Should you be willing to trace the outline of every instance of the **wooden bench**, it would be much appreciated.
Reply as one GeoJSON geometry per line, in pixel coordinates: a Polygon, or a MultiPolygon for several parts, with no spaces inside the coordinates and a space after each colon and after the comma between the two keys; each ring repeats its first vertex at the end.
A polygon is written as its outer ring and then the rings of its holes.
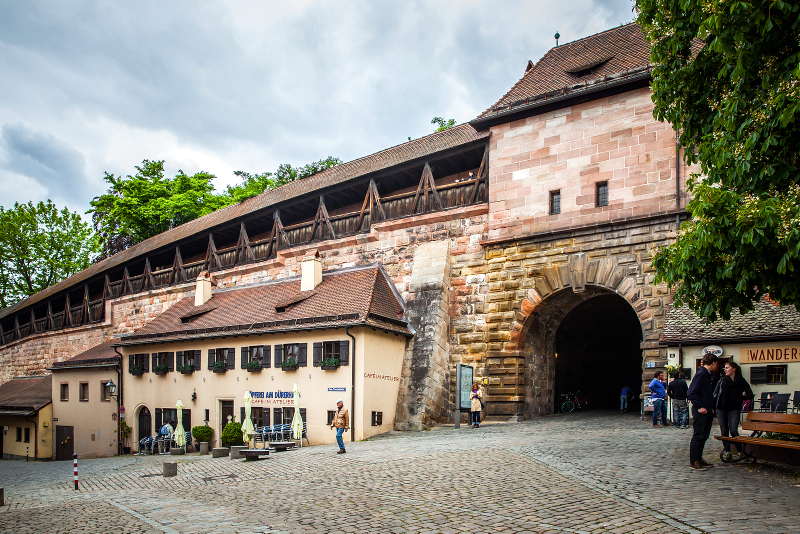
{"type": "Polygon", "coordinates": [[[247,449],[239,452],[239,454],[245,458],[245,461],[257,461],[269,456],[269,450],[263,449],[247,449]]]}
{"type": "Polygon", "coordinates": [[[796,454],[800,455],[800,441],[789,441],[770,439],[760,437],[762,433],[767,432],[779,433],[800,436],[800,414],[790,414],[749,412],[742,426],[742,430],[752,432],[751,436],[727,437],[715,436],[715,439],[730,443],[741,444],[741,453],[738,458],[728,460],[724,459],[724,451],[720,453],[720,459],[727,463],[734,463],[746,459],[751,459],[753,463],[758,459],[752,454],[746,451],[747,445],[762,447],[768,447],[793,450],[796,454]]]}

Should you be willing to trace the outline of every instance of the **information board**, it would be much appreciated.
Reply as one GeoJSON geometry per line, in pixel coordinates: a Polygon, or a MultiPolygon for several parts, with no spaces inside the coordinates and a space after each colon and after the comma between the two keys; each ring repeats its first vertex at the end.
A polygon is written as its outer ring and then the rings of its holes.
{"type": "Polygon", "coordinates": [[[459,409],[462,410],[470,411],[471,407],[471,390],[473,383],[473,369],[471,366],[463,365],[459,365],[457,370],[459,374],[460,398],[460,404],[459,409]]]}

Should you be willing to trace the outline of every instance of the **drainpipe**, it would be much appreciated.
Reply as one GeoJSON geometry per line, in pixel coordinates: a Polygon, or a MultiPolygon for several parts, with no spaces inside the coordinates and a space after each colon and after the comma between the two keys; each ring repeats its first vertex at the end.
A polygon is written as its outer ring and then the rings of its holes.
{"type": "MultiPolygon", "coordinates": [[[[676,127],[676,208],[679,209],[681,208],[681,203],[680,196],[681,192],[680,181],[680,165],[681,167],[680,149],[679,132],[676,127]]],[[[680,214],[676,214],[676,233],[679,229],[680,225],[680,214]]]]}
{"type": "Polygon", "coordinates": [[[123,355],[119,352],[118,347],[113,347],[116,354],[118,354],[120,358],[119,364],[115,367],[118,377],[118,389],[117,400],[118,406],[117,421],[118,425],[117,432],[117,442],[118,455],[122,454],[120,435],[121,415],[119,407],[123,405],[123,389],[121,367],[122,365],[123,355]]]}
{"type": "Polygon", "coordinates": [[[354,412],[351,417],[351,442],[355,442],[355,430],[354,426],[355,416],[355,377],[356,355],[356,341],[354,336],[350,332],[350,326],[345,329],[346,336],[351,337],[353,349],[351,365],[351,406],[354,412]]]}
{"type": "Polygon", "coordinates": [[[39,444],[38,435],[38,423],[34,421],[29,420],[28,417],[30,416],[25,416],[25,421],[34,423],[34,442],[35,440],[34,447],[34,459],[38,461],[38,442],[39,444]]]}

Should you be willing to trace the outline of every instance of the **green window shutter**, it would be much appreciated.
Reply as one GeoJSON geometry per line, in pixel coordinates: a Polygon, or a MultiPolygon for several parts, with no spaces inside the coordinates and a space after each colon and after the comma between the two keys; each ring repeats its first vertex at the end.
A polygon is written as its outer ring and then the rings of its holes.
{"type": "Polygon", "coordinates": [[[262,348],[262,368],[267,368],[271,367],[271,345],[263,345],[262,348]]]}
{"type": "Polygon", "coordinates": [[[313,351],[312,359],[313,361],[313,366],[317,367],[320,366],[323,359],[323,345],[320,341],[316,343],[313,343],[312,349],[313,351]]]}
{"type": "Polygon", "coordinates": [[[133,368],[135,364],[134,355],[132,354],[130,355],[129,356],[129,373],[132,373],[132,368],[133,368]]]}
{"type": "Polygon", "coordinates": [[[298,367],[307,367],[307,343],[302,343],[298,345],[298,367]]]}
{"type": "Polygon", "coordinates": [[[276,368],[280,367],[283,361],[283,345],[274,345],[274,365],[276,368]]]}
{"type": "Polygon", "coordinates": [[[339,357],[340,361],[340,365],[349,365],[349,340],[340,342],[340,353],[339,357]]]}
{"type": "Polygon", "coordinates": [[[169,352],[168,351],[166,361],[167,359],[167,367],[169,372],[173,372],[175,368],[175,353],[173,352],[169,352]]]}
{"type": "Polygon", "coordinates": [[[235,369],[235,349],[233,348],[228,348],[227,351],[226,365],[226,369],[235,369]]]}
{"type": "Polygon", "coordinates": [[[149,354],[145,353],[146,354],[142,354],[143,370],[145,372],[149,372],[149,364],[150,358],[149,354]]]}
{"type": "Polygon", "coordinates": [[[241,347],[241,369],[245,369],[246,366],[249,360],[249,347],[241,347]]]}
{"type": "Polygon", "coordinates": [[[175,354],[175,364],[176,368],[180,370],[180,368],[184,365],[183,360],[184,362],[184,352],[182,351],[177,351],[175,354]]]}
{"type": "Polygon", "coordinates": [[[209,349],[208,352],[208,370],[212,370],[215,361],[216,355],[216,350],[214,349],[209,349]]]}

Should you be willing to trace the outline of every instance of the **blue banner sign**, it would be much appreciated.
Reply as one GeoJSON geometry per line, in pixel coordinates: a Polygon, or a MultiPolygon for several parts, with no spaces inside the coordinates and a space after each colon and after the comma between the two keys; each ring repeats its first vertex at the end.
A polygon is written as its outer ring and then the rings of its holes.
{"type": "Polygon", "coordinates": [[[344,392],[346,391],[346,387],[329,387],[328,390],[330,392],[344,392]]]}
{"type": "Polygon", "coordinates": [[[293,398],[293,391],[270,391],[264,392],[250,391],[251,398],[256,399],[261,399],[284,398],[293,398]]]}

